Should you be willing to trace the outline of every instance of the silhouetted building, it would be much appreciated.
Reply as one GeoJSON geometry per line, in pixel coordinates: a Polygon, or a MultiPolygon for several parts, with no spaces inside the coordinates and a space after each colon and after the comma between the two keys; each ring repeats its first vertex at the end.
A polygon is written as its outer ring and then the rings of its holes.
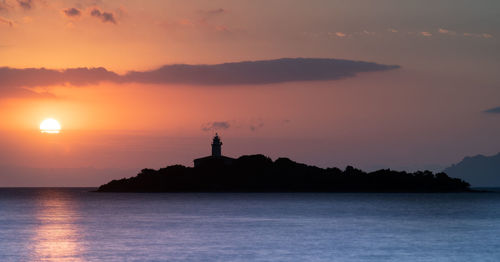
{"type": "Polygon", "coordinates": [[[209,164],[215,164],[230,165],[233,163],[234,159],[229,157],[224,156],[223,157],[221,148],[223,143],[222,142],[219,137],[217,133],[216,133],[215,137],[214,137],[211,145],[212,147],[212,155],[210,156],[205,157],[196,159],[194,159],[194,166],[197,167],[209,164]]]}
{"type": "Polygon", "coordinates": [[[221,151],[222,142],[221,141],[217,133],[216,132],[216,136],[213,138],[212,147],[212,156],[217,157],[218,157],[222,156],[221,151]]]}

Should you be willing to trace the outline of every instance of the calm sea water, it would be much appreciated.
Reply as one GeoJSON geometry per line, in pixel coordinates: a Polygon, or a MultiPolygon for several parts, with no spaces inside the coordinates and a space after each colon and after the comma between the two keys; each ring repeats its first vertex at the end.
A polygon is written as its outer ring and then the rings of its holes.
{"type": "Polygon", "coordinates": [[[135,194],[93,193],[81,189],[0,189],[0,261],[289,261],[500,261],[500,193],[456,194],[276,194],[208,194],[135,194]]]}

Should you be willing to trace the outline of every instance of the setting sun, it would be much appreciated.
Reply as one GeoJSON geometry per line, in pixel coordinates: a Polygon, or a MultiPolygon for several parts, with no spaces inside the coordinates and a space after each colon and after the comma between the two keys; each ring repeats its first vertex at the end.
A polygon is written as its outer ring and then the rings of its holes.
{"type": "Polygon", "coordinates": [[[40,125],[40,129],[42,133],[48,133],[55,134],[60,132],[61,128],[61,127],[58,121],[54,119],[50,118],[49,119],[45,119],[40,125]]]}

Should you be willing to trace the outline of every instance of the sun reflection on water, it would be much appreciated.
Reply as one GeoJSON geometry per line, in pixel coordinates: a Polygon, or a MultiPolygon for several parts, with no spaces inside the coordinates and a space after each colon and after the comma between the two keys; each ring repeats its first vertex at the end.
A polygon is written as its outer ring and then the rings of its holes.
{"type": "Polygon", "coordinates": [[[39,202],[37,214],[38,225],[36,227],[34,236],[32,240],[33,246],[33,260],[38,261],[82,261],[81,256],[83,252],[79,238],[79,232],[76,221],[78,214],[74,205],[75,203],[70,200],[71,196],[62,192],[53,190],[47,190],[39,194],[39,202]]]}

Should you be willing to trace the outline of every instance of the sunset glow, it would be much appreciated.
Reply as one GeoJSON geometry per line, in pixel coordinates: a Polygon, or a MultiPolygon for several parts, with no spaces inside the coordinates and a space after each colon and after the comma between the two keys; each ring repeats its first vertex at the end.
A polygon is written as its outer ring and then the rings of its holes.
{"type": "Polygon", "coordinates": [[[43,120],[42,123],[40,125],[40,131],[43,133],[56,134],[60,132],[61,128],[61,126],[57,120],[50,118],[43,120]]]}
{"type": "Polygon", "coordinates": [[[495,139],[500,130],[500,80],[498,76],[500,32],[499,1],[444,1],[434,5],[425,5],[418,1],[331,0],[325,1],[280,0],[263,3],[256,1],[156,1],[0,0],[0,117],[0,166],[9,171],[1,185],[34,186],[28,183],[48,186],[51,177],[62,186],[93,186],[144,167],[160,168],[170,164],[192,165],[192,159],[206,149],[205,142],[217,132],[224,137],[228,156],[263,153],[273,158],[285,155],[297,161],[324,167],[355,165],[366,170],[389,167],[400,170],[442,170],[469,155],[492,155],[500,150],[500,139],[495,139]],[[67,176],[66,168],[75,169],[72,173],[85,175],[67,176]],[[33,169],[50,175],[34,175],[33,169]]]}
{"type": "Polygon", "coordinates": [[[382,261],[500,261],[500,81],[500,0],[270,0],[0,0],[0,261],[382,261]]]}

